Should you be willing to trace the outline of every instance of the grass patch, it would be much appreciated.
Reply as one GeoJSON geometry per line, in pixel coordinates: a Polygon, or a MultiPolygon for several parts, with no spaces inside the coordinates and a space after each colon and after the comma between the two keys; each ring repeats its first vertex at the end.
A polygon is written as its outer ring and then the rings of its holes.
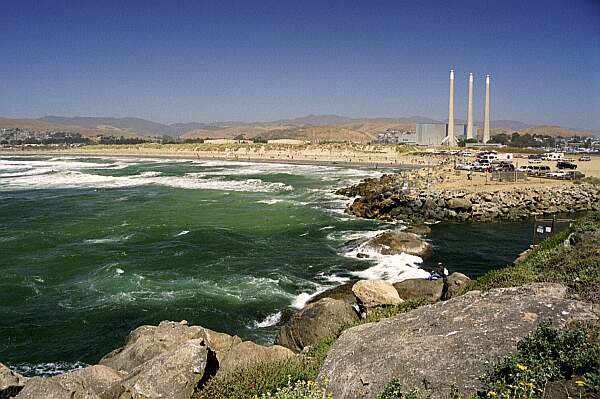
{"type": "MultiPolygon", "coordinates": [[[[194,394],[193,399],[223,399],[227,398],[250,399],[269,394],[276,394],[279,389],[290,395],[295,394],[296,385],[314,381],[317,377],[320,369],[330,349],[338,338],[346,329],[367,323],[376,322],[395,315],[406,312],[428,303],[428,302],[420,300],[418,301],[406,301],[398,305],[389,306],[378,308],[369,313],[366,318],[342,325],[336,333],[321,340],[296,358],[280,361],[262,363],[254,366],[238,369],[226,375],[213,378],[200,390],[194,394]]],[[[280,396],[284,398],[305,398],[302,396],[280,396]]],[[[314,396],[304,396],[311,399],[314,396]]]]}

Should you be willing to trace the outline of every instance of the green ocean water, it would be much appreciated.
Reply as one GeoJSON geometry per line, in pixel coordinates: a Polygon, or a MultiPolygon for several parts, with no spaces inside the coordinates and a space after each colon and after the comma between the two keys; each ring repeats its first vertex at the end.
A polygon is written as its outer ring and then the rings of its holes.
{"type": "MultiPolygon", "coordinates": [[[[361,260],[354,257],[347,241],[367,237],[383,229],[400,227],[373,221],[361,220],[342,214],[347,199],[332,194],[335,188],[371,176],[378,176],[383,170],[284,164],[130,158],[24,157],[1,156],[0,165],[0,361],[31,375],[58,372],[98,361],[100,357],[121,344],[129,331],[142,324],[155,324],[163,320],[183,320],[266,344],[271,343],[278,329],[277,324],[285,310],[300,305],[315,293],[357,277],[396,280],[423,275],[418,258],[402,255],[361,260]]],[[[450,269],[476,276],[493,267],[503,266],[529,245],[531,238],[530,222],[484,225],[435,225],[433,234],[434,254],[424,264],[443,261],[450,269]]]]}

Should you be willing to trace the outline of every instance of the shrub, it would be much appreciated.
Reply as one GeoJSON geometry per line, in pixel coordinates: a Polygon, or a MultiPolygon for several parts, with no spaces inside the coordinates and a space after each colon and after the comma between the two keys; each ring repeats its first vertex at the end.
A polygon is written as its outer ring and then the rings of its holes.
{"type": "Polygon", "coordinates": [[[600,379],[600,345],[597,330],[592,327],[581,327],[571,330],[561,331],[554,328],[547,322],[542,322],[532,334],[519,342],[516,352],[507,357],[490,372],[482,378],[485,388],[479,393],[479,397],[491,397],[495,396],[506,399],[515,398],[539,398],[543,397],[545,386],[551,382],[561,380],[577,379],[576,383],[584,389],[600,393],[597,386],[600,379]]]}
{"type": "Polygon", "coordinates": [[[322,389],[313,381],[309,380],[307,381],[301,380],[293,383],[289,380],[287,385],[283,388],[279,389],[274,393],[263,394],[260,398],[263,399],[271,398],[278,399],[333,399],[333,396],[322,389]]]}

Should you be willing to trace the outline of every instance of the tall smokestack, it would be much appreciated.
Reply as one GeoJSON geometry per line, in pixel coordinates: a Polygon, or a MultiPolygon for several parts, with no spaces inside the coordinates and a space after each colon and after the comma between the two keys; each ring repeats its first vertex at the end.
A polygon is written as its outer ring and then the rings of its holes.
{"type": "Polygon", "coordinates": [[[466,139],[474,139],[473,130],[473,79],[473,73],[469,73],[468,96],[467,122],[467,126],[466,139]]]}
{"type": "Polygon", "coordinates": [[[454,71],[452,68],[450,71],[450,80],[449,103],[448,121],[447,130],[447,145],[450,146],[455,145],[456,143],[454,135],[454,71]]]}
{"type": "Polygon", "coordinates": [[[490,76],[488,73],[486,76],[485,99],[484,122],[483,139],[483,143],[487,143],[490,139],[490,76]]]}

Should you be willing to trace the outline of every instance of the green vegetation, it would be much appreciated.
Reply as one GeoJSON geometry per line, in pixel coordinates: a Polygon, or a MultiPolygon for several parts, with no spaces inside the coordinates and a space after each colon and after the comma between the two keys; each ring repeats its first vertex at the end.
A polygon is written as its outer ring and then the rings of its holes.
{"type": "Polygon", "coordinates": [[[555,140],[552,136],[535,134],[531,135],[529,133],[521,134],[515,132],[510,135],[503,133],[498,134],[491,137],[490,142],[506,145],[519,148],[532,147],[555,147],[555,140]]]}
{"type": "MultiPolygon", "coordinates": [[[[269,394],[273,395],[278,390],[295,389],[297,383],[315,380],[329,350],[344,330],[362,324],[378,321],[414,309],[427,303],[423,301],[406,301],[401,304],[379,308],[370,313],[366,318],[345,324],[334,334],[323,339],[311,347],[304,353],[295,358],[281,361],[263,363],[251,367],[238,369],[224,376],[213,378],[200,390],[194,395],[194,399],[223,399],[228,398],[249,399],[269,394]]],[[[281,398],[313,398],[313,396],[281,396],[281,398]]],[[[290,395],[299,393],[291,391],[290,395]]]]}
{"type": "Polygon", "coordinates": [[[333,396],[322,389],[313,381],[306,381],[302,380],[292,384],[290,380],[287,386],[278,390],[272,394],[271,393],[263,394],[260,399],[272,398],[279,399],[333,399],[333,396]]]}
{"type": "Polygon", "coordinates": [[[486,388],[479,393],[479,397],[496,397],[504,399],[521,398],[542,398],[549,383],[557,381],[574,379],[574,386],[582,393],[589,393],[600,394],[600,350],[599,329],[592,327],[582,327],[571,330],[561,331],[554,328],[548,323],[544,322],[540,324],[534,333],[519,342],[517,351],[503,360],[487,375],[482,378],[486,388]]]}
{"type": "Polygon", "coordinates": [[[568,229],[546,240],[536,247],[526,259],[512,266],[490,272],[469,284],[465,290],[486,290],[505,287],[513,287],[536,282],[545,282],[560,283],[567,286],[571,295],[593,303],[600,303],[600,212],[578,220],[568,229]],[[561,245],[571,233],[585,236],[584,240],[576,246],[568,247],[561,245]]]}

